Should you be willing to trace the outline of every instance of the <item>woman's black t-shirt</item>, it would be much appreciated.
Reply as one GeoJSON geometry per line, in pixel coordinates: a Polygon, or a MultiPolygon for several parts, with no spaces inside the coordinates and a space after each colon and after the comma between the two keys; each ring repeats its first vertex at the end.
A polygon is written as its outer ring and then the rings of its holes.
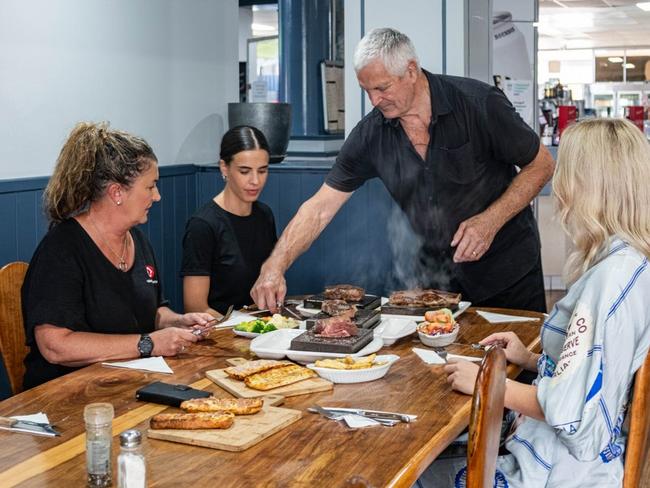
{"type": "Polygon", "coordinates": [[[67,328],[74,331],[115,334],[140,334],[154,331],[157,308],[167,305],[162,298],[160,279],[152,248],[142,231],[137,228],[130,229],[135,249],[134,265],[128,272],[121,272],[108,260],[79,223],[74,219],[69,219],[53,227],[40,243],[30,263],[22,289],[23,314],[27,345],[32,349],[25,359],[26,370],[23,387],[30,388],[78,369],[49,363],[42,356],[36,344],[34,330],[36,325],[47,324],[67,328]]]}
{"type": "Polygon", "coordinates": [[[208,305],[223,314],[231,304],[238,308],[251,303],[250,290],[258,277],[261,266],[270,254],[277,240],[274,218],[271,209],[261,202],[253,202],[251,215],[243,217],[235,215],[224,210],[211,200],[198,210],[188,221],[183,241],[183,260],[181,276],[210,276],[208,305]]]}

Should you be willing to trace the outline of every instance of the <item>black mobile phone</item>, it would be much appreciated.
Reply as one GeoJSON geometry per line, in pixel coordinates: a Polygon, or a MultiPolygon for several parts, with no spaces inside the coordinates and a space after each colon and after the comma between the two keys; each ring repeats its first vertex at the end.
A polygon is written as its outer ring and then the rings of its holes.
{"type": "Polygon", "coordinates": [[[137,390],[135,396],[137,400],[179,407],[182,402],[186,400],[198,398],[205,398],[213,395],[209,392],[195,389],[187,385],[179,384],[170,384],[158,381],[137,390]]]}

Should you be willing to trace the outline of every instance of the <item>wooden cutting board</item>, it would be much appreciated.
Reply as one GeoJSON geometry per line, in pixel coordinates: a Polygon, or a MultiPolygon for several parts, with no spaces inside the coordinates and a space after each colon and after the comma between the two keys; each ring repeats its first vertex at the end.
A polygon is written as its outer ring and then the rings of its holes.
{"type": "MultiPolygon", "coordinates": [[[[266,391],[257,390],[247,387],[243,381],[232,379],[225,373],[224,369],[212,370],[205,372],[206,376],[219,386],[233,395],[240,398],[252,398],[259,397],[271,394],[287,397],[326,391],[333,389],[334,384],[319,377],[315,377],[300,381],[296,383],[266,391]]],[[[233,365],[238,365],[249,361],[243,358],[229,358],[227,362],[233,365]]]]}
{"type": "Polygon", "coordinates": [[[301,411],[278,407],[267,406],[266,401],[263,409],[256,414],[236,416],[233,425],[228,429],[182,430],[167,429],[163,430],[149,429],[147,433],[148,438],[156,439],[235,452],[242,451],[258,443],[301,418],[301,411]]]}

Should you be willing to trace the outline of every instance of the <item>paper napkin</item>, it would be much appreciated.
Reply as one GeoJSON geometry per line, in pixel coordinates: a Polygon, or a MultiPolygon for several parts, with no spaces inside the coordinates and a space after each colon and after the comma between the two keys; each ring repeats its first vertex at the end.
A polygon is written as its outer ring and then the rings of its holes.
{"type": "Polygon", "coordinates": [[[151,357],[128,361],[110,363],[106,362],[102,363],[103,366],[132,369],[152,372],[169,374],[173,374],[173,371],[162,357],[158,356],[156,357],[151,357]]]}
{"type": "Polygon", "coordinates": [[[430,364],[445,364],[445,362],[435,351],[418,348],[412,348],[413,352],[419,356],[425,363],[430,364]]]}
{"type": "Polygon", "coordinates": [[[28,421],[40,423],[45,423],[50,424],[49,420],[46,414],[40,411],[39,413],[27,415],[17,415],[9,417],[17,420],[28,421]]]}
{"type": "Polygon", "coordinates": [[[538,321],[539,318],[520,316],[504,314],[489,312],[485,311],[477,310],[476,314],[478,314],[489,322],[492,323],[516,322],[527,321],[538,321]]]}
{"type": "Polygon", "coordinates": [[[454,359],[459,360],[463,360],[475,362],[481,362],[482,358],[480,357],[468,356],[452,354],[453,353],[448,353],[447,358],[447,360],[454,359]]]}
{"type": "Polygon", "coordinates": [[[354,414],[348,414],[341,417],[350,428],[360,428],[381,425],[380,423],[372,419],[362,416],[354,414]]]}
{"type": "MultiPolygon", "coordinates": [[[[46,414],[42,412],[36,414],[24,415],[19,415],[11,416],[9,417],[17,420],[32,421],[32,422],[45,423],[49,424],[49,420],[46,414]]],[[[33,430],[24,429],[19,427],[10,427],[0,426],[0,430],[5,430],[15,432],[23,432],[31,434],[36,434],[33,430]]],[[[43,432],[39,432],[37,435],[54,437],[56,435],[53,433],[43,432]]]]}
{"type": "Polygon", "coordinates": [[[232,325],[232,326],[237,325],[242,322],[246,322],[251,321],[258,318],[252,315],[237,311],[233,311],[229,319],[219,324],[218,323],[218,327],[226,327],[232,325]]]}

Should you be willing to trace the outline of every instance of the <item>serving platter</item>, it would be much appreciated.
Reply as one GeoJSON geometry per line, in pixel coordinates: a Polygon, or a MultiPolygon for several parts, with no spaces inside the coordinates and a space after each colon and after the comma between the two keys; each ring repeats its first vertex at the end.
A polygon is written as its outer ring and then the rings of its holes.
{"type": "Polygon", "coordinates": [[[391,316],[385,316],[381,321],[381,323],[374,329],[375,337],[381,337],[384,346],[392,345],[398,340],[416,332],[417,326],[416,322],[412,317],[406,318],[402,318],[391,316]]]}
{"type": "MultiPolygon", "coordinates": [[[[291,340],[304,332],[304,330],[296,329],[282,329],[263,334],[253,339],[250,344],[250,351],[255,354],[260,358],[267,359],[280,359],[287,357],[292,360],[304,364],[313,362],[317,359],[343,357],[348,354],[343,353],[330,353],[290,350],[291,340]]],[[[374,337],[372,341],[359,351],[350,355],[354,357],[364,356],[378,351],[383,345],[383,341],[381,337],[374,337]]]]}

